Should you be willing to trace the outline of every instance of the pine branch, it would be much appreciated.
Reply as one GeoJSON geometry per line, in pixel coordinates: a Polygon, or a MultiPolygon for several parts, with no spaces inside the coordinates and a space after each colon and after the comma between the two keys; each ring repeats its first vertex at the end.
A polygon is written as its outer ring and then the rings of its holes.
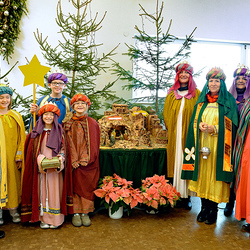
{"type": "MultiPolygon", "coordinates": [[[[91,116],[92,115],[98,116],[98,110],[102,108],[102,101],[120,100],[111,89],[118,79],[105,85],[101,90],[97,89],[96,80],[101,73],[105,74],[108,68],[107,64],[116,53],[115,51],[119,45],[119,44],[109,52],[98,56],[98,48],[103,45],[95,43],[95,34],[102,28],[102,24],[107,12],[106,12],[99,18],[98,11],[91,19],[89,16],[89,5],[93,0],[69,0],[73,7],[74,7],[75,13],[64,14],[62,8],[63,1],[59,0],[57,6],[57,16],[56,20],[61,38],[56,46],[52,47],[48,40],[50,38],[45,36],[37,30],[34,34],[35,38],[38,43],[44,57],[50,66],[64,71],[68,78],[68,82],[64,90],[63,94],[70,98],[77,93],[85,93],[91,100],[92,104],[89,111],[91,116]]],[[[50,89],[38,89],[38,95],[46,95],[50,93],[50,89]]],[[[19,99],[22,102],[26,105],[25,100],[19,99]]]]}
{"type": "Polygon", "coordinates": [[[158,116],[163,104],[161,97],[159,97],[159,90],[167,90],[172,84],[174,76],[174,70],[176,65],[188,57],[190,53],[189,51],[191,43],[193,42],[193,34],[196,28],[193,31],[185,40],[178,50],[171,57],[165,47],[169,44],[173,43],[179,38],[169,33],[172,23],[171,19],[165,34],[162,31],[162,27],[164,19],[162,17],[164,5],[162,1],[160,7],[158,4],[159,1],[157,0],[156,5],[156,13],[151,14],[139,3],[142,12],[140,16],[142,19],[142,29],[135,25],[135,29],[137,33],[134,38],[137,43],[134,45],[126,45],[128,48],[128,52],[124,54],[128,56],[133,60],[135,65],[134,69],[136,72],[136,76],[129,71],[123,68],[117,63],[113,64],[114,68],[113,72],[122,80],[126,80],[128,82],[122,87],[130,90],[132,89],[137,90],[139,89],[143,91],[148,90],[152,95],[134,99],[133,101],[146,101],[154,103],[155,109],[158,116]],[[155,34],[153,35],[146,32],[144,20],[147,20],[154,24],[155,28],[155,34]],[[144,67],[141,63],[146,66],[144,67]]]}

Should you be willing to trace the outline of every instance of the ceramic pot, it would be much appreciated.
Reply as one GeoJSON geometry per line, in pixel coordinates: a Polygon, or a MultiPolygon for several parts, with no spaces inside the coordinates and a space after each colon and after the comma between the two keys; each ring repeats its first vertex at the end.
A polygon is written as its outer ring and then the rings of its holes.
{"type": "Polygon", "coordinates": [[[112,214],[111,213],[111,205],[109,208],[109,217],[113,219],[118,219],[122,218],[123,214],[123,207],[122,206],[120,207],[119,208],[117,211],[112,214]]]}

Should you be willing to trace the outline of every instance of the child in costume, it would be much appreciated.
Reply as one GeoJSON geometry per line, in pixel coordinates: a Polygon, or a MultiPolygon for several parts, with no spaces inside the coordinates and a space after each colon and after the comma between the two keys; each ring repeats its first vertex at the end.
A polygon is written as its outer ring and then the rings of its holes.
{"type": "Polygon", "coordinates": [[[4,223],[2,215],[2,208],[9,210],[12,217],[12,221],[16,223],[20,222],[20,215],[18,211],[19,204],[21,203],[21,169],[24,164],[24,155],[23,150],[25,139],[25,130],[23,122],[21,115],[17,112],[11,109],[12,98],[13,92],[7,85],[0,84],[0,174],[0,183],[1,187],[0,191],[1,195],[0,204],[0,226],[4,223]]]}
{"type": "Polygon", "coordinates": [[[23,182],[24,184],[22,190],[22,212],[21,216],[22,222],[34,222],[41,221],[40,226],[43,229],[52,228],[56,228],[64,222],[64,215],[61,210],[66,207],[66,202],[63,198],[63,175],[62,171],[64,168],[64,153],[62,141],[62,126],[57,122],[60,115],[60,110],[54,103],[48,103],[41,107],[38,112],[39,118],[34,129],[32,131],[27,137],[25,144],[25,170],[23,176],[23,182]],[[58,162],[57,168],[44,169],[44,162],[48,159],[52,159],[52,158],[58,162]]]}
{"type": "Polygon", "coordinates": [[[65,151],[68,169],[72,168],[72,171],[68,171],[69,174],[72,173],[71,180],[71,188],[68,189],[68,196],[67,200],[72,202],[70,213],[74,214],[72,218],[72,224],[77,227],[82,225],[86,226],[90,226],[91,222],[87,213],[94,211],[94,191],[97,187],[99,178],[99,156],[100,134],[100,129],[98,123],[87,115],[87,110],[91,103],[88,97],[82,94],[77,94],[72,98],[70,103],[74,112],[70,112],[65,118],[63,122],[63,126],[65,137],[65,151]]]}
{"type": "MultiPolygon", "coordinates": [[[[63,120],[67,112],[70,112],[71,109],[70,104],[70,98],[69,98],[62,94],[63,90],[65,87],[68,81],[67,77],[64,74],[60,73],[52,73],[48,78],[49,87],[51,88],[51,94],[42,97],[38,100],[37,104],[31,104],[30,112],[38,114],[38,110],[47,102],[51,102],[56,104],[60,111],[60,116],[58,120],[58,121],[61,125],[63,120]]],[[[30,126],[29,131],[30,133],[33,128],[33,120],[31,117],[30,122],[30,126]]]]}

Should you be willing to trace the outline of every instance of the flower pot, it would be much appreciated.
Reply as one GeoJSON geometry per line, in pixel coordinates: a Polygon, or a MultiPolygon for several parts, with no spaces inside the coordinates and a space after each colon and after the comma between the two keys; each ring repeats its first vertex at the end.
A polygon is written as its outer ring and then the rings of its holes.
{"type": "Polygon", "coordinates": [[[160,210],[156,209],[150,207],[146,209],[146,213],[148,214],[155,215],[159,213],[159,211],[160,210]]]}
{"type": "Polygon", "coordinates": [[[111,205],[109,208],[109,217],[113,219],[118,219],[122,218],[123,214],[123,207],[122,206],[120,207],[119,208],[117,211],[112,214],[111,213],[111,205]]]}

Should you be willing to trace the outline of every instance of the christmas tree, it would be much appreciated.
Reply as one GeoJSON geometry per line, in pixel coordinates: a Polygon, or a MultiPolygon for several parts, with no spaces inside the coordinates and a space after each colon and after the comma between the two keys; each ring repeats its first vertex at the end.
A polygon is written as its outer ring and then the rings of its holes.
{"type": "Polygon", "coordinates": [[[115,68],[114,72],[119,76],[121,80],[125,80],[129,82],[122,88],[146,91],[151,93],[138,98],[133,98],[131,101],[135,103],[146,102],[152,104],[152,108],[156,111],[157,115],[161,118],[165,97],[160,97],[159,92],[161,91],[165,91],[174,83],[173,79],[175,75],[175,70],[176,65],[188,57],[190,46],[193,41],[193,32],[188,36],[186,38],[178,49],[174,53],[170,47],[171,53],[167,50],[167,45],[173,44],[178,38],[170,33],[171,21],[166,32],[163,32],[162,27],[163,21],[164,19],[162,15],[164,6],[163,1],[159,7],[159,1],[157,0],[156,7],[156,11],[153,15],[149,13],[139,4],[142,11],[140,15],[142,19],[142,30],[137,26],[134,27],[138,34],[134,36],[135,41],[135,45],[127,45],[128,49],[128,53],[126,53],[134,62],[133,66],[134,72],[138,72],[136,76],[131,72],[123,68],[119,63],[115,62],[113,65],[115,68]],[[153,35],[147,33],[145,29],[147,21],[154,24],[155,30],[155,34],[153,35]]]}
{"type": "MultiPolygon", "coordinates": [[[[106,14],[98,21],[98,12],[93,19],[88,17],[88,8],[92,0],[70,0],[77,13],[75,14],[70,13],[66,15],[63,13],[61,5],[62,1],[59,0],[57,8],[57,17],[56,22],[60,29],[60,33],[62,36],[62,40],[60,40],[58,45],[54,48],[48,43],[47,38],[43,39],[42,34],[35,33],[35,37],[45,58],[50,66],[62,70],[68,77],[67,87],[64,91],[65,95],[71,98],[75,93],[85,93],[90,99],[92,104],[90,108],[89,112],[92,117],[99,117],[98,110],[103,107],[102,102],[106,100],[110,101],[119,99],[110,89],[116,81],[106,84],[103,88],[98,90],[95,83],[98,76],[108,68],[106,64],[114,54],[115,47],[111,52],[98,57],[97,48],[103,44],[96,44],[94,38],[97,31],[101,28],[101,24],[104,19],[106,14]]],[[[40,90],[39,93],[45,95],[49,93],[49,90],[40,90]]]]}
{"type": "Polygon", "coordinates": [[[1,48],[0,53],[3,57],[3,59],[9,61],[9,59],[13,53],[14,51],[15,42],[18,38],[18,36],[20,32],[20,23],[23,13],[27,14],[26,0],[0,0],[0,46],[1,48]]]}

